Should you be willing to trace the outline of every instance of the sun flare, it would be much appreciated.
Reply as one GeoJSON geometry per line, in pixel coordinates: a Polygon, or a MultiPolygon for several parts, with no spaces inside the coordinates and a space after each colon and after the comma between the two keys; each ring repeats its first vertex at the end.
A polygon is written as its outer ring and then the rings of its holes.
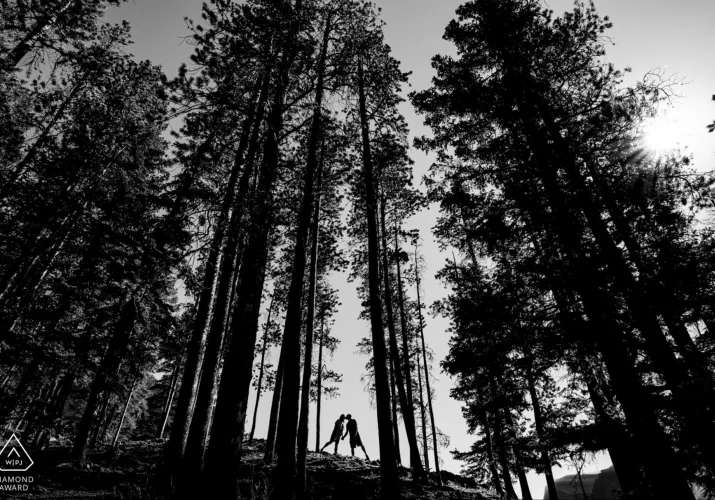
{"type": "Polygon", "coordinates": [[[645,148],[656,153],[662,153],[676,148],[682,145],[683,131],[679,121],[665,116],[661,115],[647,121],[643,126],[641,130],[642,141],[645,148]]]}
{"type": "Polygon", "coordinates": [[[640,130],[640,137],[644,148],[656,154],[664,153],[685,146],[686,141],[692,124],[690,120],[686,119],[681,111],[679,116],[674,116],[674,113],[660,114],[655,117],[648,120],[643,123],[640,130]]]}

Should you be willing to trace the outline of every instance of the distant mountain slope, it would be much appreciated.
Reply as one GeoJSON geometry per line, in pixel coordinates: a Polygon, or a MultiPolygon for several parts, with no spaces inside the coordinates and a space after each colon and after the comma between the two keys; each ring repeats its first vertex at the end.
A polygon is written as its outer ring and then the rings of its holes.
{"type": "MultiPolygon", "coordinates": [[[[559,500],[579,500],[585,498],[592,500],[612,500],[619,497],[621,490],[614,468],[612,467],[599,471],[601,472],[596,474],[581,474],[580,477],[575,474],[567,475],[555,480],[559,500]]],[[[545,488],[543,500],[551,500],[547,489],[545,488]]]]}
{"type": "MultiPolygon", "coordinates": [[[[613,466],[602,470],[597,474],[581,474],[580,478],[575,474],[564,476],[555,480],[559,500],[580,500],[584,498],[591,500],[613,500],[621,497],[621,488],[613,466]]],[[[697,500],[708,500],[700,491],[695,490],[697,500]]],[[[545,488],[543,500],[551,500],[547,488],[545,488]]]]}

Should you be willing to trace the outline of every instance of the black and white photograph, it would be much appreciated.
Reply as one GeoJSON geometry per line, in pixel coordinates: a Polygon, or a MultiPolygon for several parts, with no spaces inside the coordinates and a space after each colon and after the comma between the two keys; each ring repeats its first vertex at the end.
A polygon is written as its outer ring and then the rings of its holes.
{"type": "Polygon", "coordinates": [[[0,499],[161,500],[715,500],[715,0],[0,0],[0,499]]]}

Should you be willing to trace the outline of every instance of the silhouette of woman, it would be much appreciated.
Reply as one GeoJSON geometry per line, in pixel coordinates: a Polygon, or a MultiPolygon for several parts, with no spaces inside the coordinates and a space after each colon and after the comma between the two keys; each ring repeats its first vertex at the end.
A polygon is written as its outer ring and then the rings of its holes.
{"type": "Polygon", "coordinates": [[[346,417],[343,413],[336,422],[329,441],[321,448],[321,452],[334,441],[335,445],[334,454],[338,454],[337,453],[338,446],[343,429],[343,421],[346,417]]]}

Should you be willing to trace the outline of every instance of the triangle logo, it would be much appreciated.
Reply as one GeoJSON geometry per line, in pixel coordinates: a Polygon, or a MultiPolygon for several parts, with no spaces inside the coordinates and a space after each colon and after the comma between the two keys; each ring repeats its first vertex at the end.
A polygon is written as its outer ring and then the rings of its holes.
{"type": "Polygon", "coordinates": [[[9,472],[22,472],[26,471],[32,466],[34,462],[29,455],[14,433],[13,433],[0,452],[0,471],[9,472]]]}

